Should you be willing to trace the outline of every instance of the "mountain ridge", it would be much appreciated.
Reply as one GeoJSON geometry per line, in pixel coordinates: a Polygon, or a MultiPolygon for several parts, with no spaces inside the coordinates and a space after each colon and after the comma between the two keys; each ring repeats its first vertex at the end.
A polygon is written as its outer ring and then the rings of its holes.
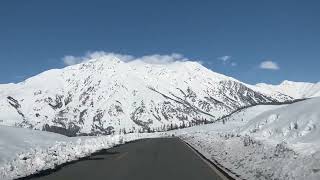
{"type": "Polygon", "coordinates": [[[316,97],[320,96],[320,82],[316,83],[304,82],[297,82],[285,80],[286,81],[284,81],[278,85],[273,85],[264,83],[260,83],[256,84],[256,86],[276,92],[281,92],[279,93],[285,94],[297,99],[305,98],[309,98],[316,97]]]}
{"type": "Polygon", "coordinates": [[[237,109],[262,103],[269,103],[290,102],[294,99],[284,94],[273,92],[269,94],[256,87],[248,85],[230,77],[211,71],[197,62],[183,61],[178,61],[162,64],[149,63],[141,60],[137,60],[126,62],[115,56],[108,55],[93,58],[83,63],[63,68],[46,71],[17,84],[0,85],[0,111],[5,113],[0,113],[0,124],[57,132],[70,136],[87,134],[92,135],[131,132],[160,131],[212,122],[232,112],[237,109]]]}

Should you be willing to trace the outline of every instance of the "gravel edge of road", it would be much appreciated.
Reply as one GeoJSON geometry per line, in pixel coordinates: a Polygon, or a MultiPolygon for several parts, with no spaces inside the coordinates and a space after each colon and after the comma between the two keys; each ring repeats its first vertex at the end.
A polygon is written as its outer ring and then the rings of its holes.
{"type": "Polygon", "coordinates": [[[236,174],[229,169],[223,166],[219,163],[217,161],[213,161],[206,157],[200,152],[192,146],[192,145],[178,137],[179,140],[181,141],[204,161],[210,168],[214,171],[224,180],[246,180],[242,178],[241,179],[240,175],[236,174]]]}

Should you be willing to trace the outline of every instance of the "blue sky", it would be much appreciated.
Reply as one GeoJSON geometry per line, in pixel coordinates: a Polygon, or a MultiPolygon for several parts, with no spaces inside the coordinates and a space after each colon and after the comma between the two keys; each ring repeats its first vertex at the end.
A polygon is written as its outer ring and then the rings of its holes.
{"type": "Polygon", "coordinates": [[[208,1],[184,0],[144,0],[126,1],[120,0],[110,1],[106,0],[102,1],[48,0],[30,0],[26,1],[12,0],[0,1],[0,83],[18,82],[48,69],[65,67],[62,58],[67,55],[82,56],[89,51],[101,51],[140,56],[156,54],[169,54],[176,53],[181,54],[188,58],[202,61],[203,65],[217,72],[222,73],[252,84],[259,82],[278,83],[286,79],[290,80],[316,82],[320,80],[320,10],[320,1],[316,0],[303,1],[299,0],[212,0],[208,1]]]}

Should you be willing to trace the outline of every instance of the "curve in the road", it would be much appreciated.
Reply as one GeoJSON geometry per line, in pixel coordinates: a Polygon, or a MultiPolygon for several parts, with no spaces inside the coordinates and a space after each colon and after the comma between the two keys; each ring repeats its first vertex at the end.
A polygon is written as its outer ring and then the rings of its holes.
{"type": "Polygon", "coordinates": [[[73,162],[61,167],[57,170],[51,173],[45,172],[25,178],[23,179],[52,180],[93,180],[97,179],[124,180],[215,180],[228,179],[227,177],[223,177],[217,170],[211,167],[187,145],[177,138],[156,138],[154,139],[145,139],[115,147],[106,151],[102,151],[80,161],[73,162]]]}

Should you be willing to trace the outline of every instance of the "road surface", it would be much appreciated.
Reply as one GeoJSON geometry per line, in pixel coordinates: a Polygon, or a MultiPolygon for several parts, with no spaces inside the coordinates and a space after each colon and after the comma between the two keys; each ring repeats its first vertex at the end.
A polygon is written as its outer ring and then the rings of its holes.
{"type": "Polygon", "coordinates": [[[53,172],[47,173],[43,173],[38,177],[30,177],[27,179],[42,180],[94,180],[98,179],[113,180],[213,180],[228,179],[221,177],[221,174],[215,169],[209,166],[204,160],[182,141],[177,138],[157,138],[155,139],[146,139],[126,144],[101,152],[90,157],[64,166],[53,172]]]}

